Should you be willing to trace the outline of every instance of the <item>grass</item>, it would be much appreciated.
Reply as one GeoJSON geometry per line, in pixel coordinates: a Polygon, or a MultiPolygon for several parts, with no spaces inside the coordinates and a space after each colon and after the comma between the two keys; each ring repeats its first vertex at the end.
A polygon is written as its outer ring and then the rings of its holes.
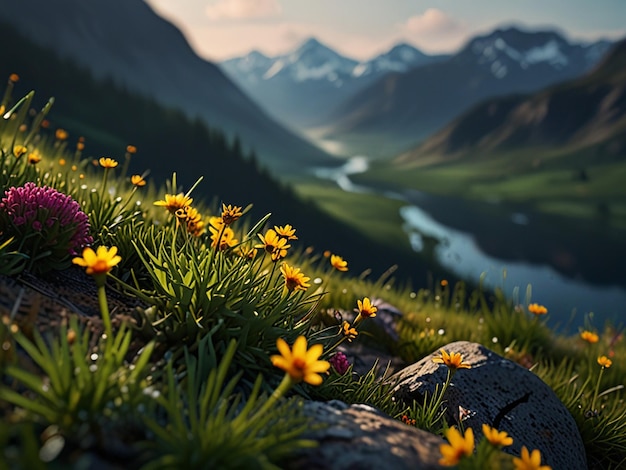
{"type": "MultiPolygon", "coordinates": [[[[132,185],[122,163],[108,168],[64,149],[67,143],[51,131],[37,128],[50,109],[28,113],[32,97],[16,103],[11,94],[13,78],[1,104],[10,115],[0,121],[0,181],[5,192],[31,181],[72,197],[89,218],[93,248],[116,247],[95,261],[82,251],[84,263],[93,271],[99,309],[104,319],[109,317],[107,298],[113,288],[139,307],[128,318],[111,311],[112,325],[105,321],[106,330],[84,328],[75,311],[57,328],[39,324],[40,309],[35,303],[25,315],[17,315],[21,302],[0,311],[0,371],[0,417],[5,425],[0,427],[0,456],[10,468],[82,467],[103,462],[146,469],[179,467],[198,468],[209,462],[218,468],[280,468],[296,451],[317,445],[301,436],[311,424],[302,413],[303,399],[336,399],[375,406],[395,418],[444,436],[448,425],[440,417],[446,404],[442,394],[404,408],[391,398],[389,376],[380,376],[374,369],[358,375],[352,367],[342,372],[324,361],[335,361],[337,348],[348,341],[340,322],[345,319],[356,332],[355,340],[373,344],[408,363],[420,359],[457,339],[480,342],[507,358],[530,367],[551,386],[578,422],[591,467],[618,468],[626,462],[626,413],[623,406],[626,347],[621,330],[611,325],[583,325],[597,333],[597,342],[587,343],[579,335],[561,336],[547,328],[544,318],[528,313],[528,299],[520,306],[497,291],[490,299],[485,292],[439,278],[428,288],[400,285],[388,274],[376,279],[334,269],[326,254],[297,245],[300,232],[277,236],[290,230],[274,226],[270,215],[253,220],[247,208],[216,207],[196,196],[204,181],[183,188],[174,176],[159,187],[132,185]],[[397,339],[389,335],[361,310],[355,318],[351,314],[364,298],[388,302],[402,312],[397,325],[397,339]],[[611,355],[613,366],[603,369],[596,362],[600,355],[611,355]],[[42,160],[33,161],[35,150],[42,160]]],[[[51,270],[64,269],[78,256],[65,252],[45,248],[58,242],[59,230],[71,230],[71,222],[62,222],[55,204],[43,201],[41,208],[23,212],[23,221],[6,207],[0,207],[0,275],[19,279],[26,270],[44,279],[51,270]]],[[[399,203],[374,196],[348,194],[326,187],[301,185],[298,190],[330,211],[347,217],[351,225],[372,237],[400,244],[400,236],[387,228],[396,223],[399,203]],[[371,220],[371,212],[379,213],[380,220],[371,220]]],[[[487,453],[462,460],[471,468],[482,468],[487,453]]],[[[333,226],[325,229],[333,238],[333,226]]]]}

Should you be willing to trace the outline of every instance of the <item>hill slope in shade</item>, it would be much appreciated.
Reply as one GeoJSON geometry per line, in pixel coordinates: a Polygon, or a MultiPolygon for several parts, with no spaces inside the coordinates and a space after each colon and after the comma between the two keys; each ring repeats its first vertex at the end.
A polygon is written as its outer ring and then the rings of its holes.
{"type": "Polygon", "coordinates": [[[470,110],[415,149],[400,156],[395,162],[418,164],[423,161],[449,160],[471,154],[487,155],[511,149],[565,147],[572,149],[594,147],[594,151],[587,154],[596,163],[606,163],[626,157],[626,39],[615,45],[598,67],[583,77],[554,86],[531,95],[519,95],[487,100],[470,110]]]}
{"type": "Polygon", "coordinates": [[[387,156],[403,151],[432,134],[468,108],[487,98],[507,94],[532,92],[553,84],[580,76],[595,66],[609,46],[609,42],[603,41],[590,45],[572,44],[553,31],[527,32],[511,27],[472,39],[459,53],[442,62],[415,68],[403,74],[390,74],[360,92],[339,107],[329,123],[325,138],[353,142],[357,151],[368,152],[367,148],[358,149],[358,139],[372,133],[385,142],[387,156]]]}
{"type": "Polygon", "coordinates": [[[300,170],[303,166],[334,163],[332,158],[313,145],[283,128],[270,118],[226,77],[217,66],[198,57],[177,28],[159,16],[142,0],[58,0],[51,2],[44,0],[0,0],[0,20],[8,21],[38,44],[53,48],[64,58],[72,58],[80,64],[88,66],[97,78],[112,77],[116,83],[164,104],[182,109],[190,117],[199,116],[210,125],[221,129],[230,136],[239,135],[246,149],[254,149],[263,163],[282,172],[300,170]]]}

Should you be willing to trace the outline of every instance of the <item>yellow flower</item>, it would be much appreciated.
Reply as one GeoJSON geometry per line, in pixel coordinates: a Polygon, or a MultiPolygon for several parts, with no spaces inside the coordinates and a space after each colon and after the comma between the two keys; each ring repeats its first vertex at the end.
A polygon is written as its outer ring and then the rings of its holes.
{"type": "Polygon", "coordinates": [[[363,318],[376,317],[377,307],[373,306],[369,298],[365,297],[362,301],[357,299],[357,306],[358,316],[363,318]]]}
{"type": "Polygon", "coordinates": [[[348,271],[347,262],[341,256],[335,255],[331,255],[330,260],[331,265],[337,270],[343,272],[348,271]]]}
{"type": "Polygon", "coordinates": [[[131,178],[131,183],[135,186],[139,187],[144,186],[146,185],[146,181],[144,179],[141,175],[132,175],[131,178]]]}
{"type": "Polygon", "coordinates": [[[597,360],[598,364],[603,368],[607,368],[611,367],[613,361],[606,356],[604,355],[601,356],[599,356],[597,360]]]}
{"type": "Polygon", "coordinates": [[[15,145],[13,148],[13,152],[16,158],[19,158],[27,152],[27,147],[23,145],[15,145]]]}
{"type": "Polygon", "coordinates": [[[300,270],[299,268],[290,267],[287,263],[283,263],[280,269],[285,279],[285,286],[290,292],[296,290],[305,290],[310,287],[309,280],[310,282],[310,277],[305,276],[300,270]]]}
{"type": "Polygon", "coordinates": [[[343,321],[342,325],[341,330],[343,334],[347,338],[349,342],[353,340],[358,334],[357,330],[353,327],[351,327],[348,321],[343,321]]]}
{"type": "Polygon", "coordinates": [[[280,255],[284,252],[286,256],[286,251],[290,246],[285,238],[279,237],[275,230],[270,228],[266,231],[265,235],[259,234],[258,235],[262,243],[255,245],[255,248],[262,249],[268,253],[272,254],[272,259],[274,259],[274,255],[276,252],[278,257],[284,257],[280,255]]]}
{"type": "Polygon", "coordinates": [[[118,166],[118,162],[116,160],[106,157],[101,157],[99,160],[99,165],[104,168],[108,169],[109,168],[114,168],[118,166]]]}
{"type": "Polygon", "coordinates": [[[533,303],[528,306],[528,311],[536,315],[543,315],[548,313],[548,311],[546,307],[542,305],[535,303],[533,303]]]}
{"type": "Polygon", "coordinates": [[[19,75],[15,73],[11,73],[9,76],[9,81],[14,83],[18,81],[19,81],[19,75]]]}
{"type": "Polygon", "coordinates": [[[29,163],[34,165],[40,162],[42,158],[40,153],[36,150],[28,154],[28,161],[29,163]]]}
{"type": "Polygon", "coordinates": [[[201,219],[201,214],[194,208],[188,205],[176,210],[175,215],[179,223],[185,225],[187,232],[195,236],[199,236],[203,234],[205,230],[204,228],[205,224],[201,219]]]}
{"type": "Polygon", "coordinates": [[[104,246],[98,247],[96,252],[91,248],[88,247],[84,249],[82,257],[75,257],[72,262],[80,266],[86,267],[87,274],[92,275],[100,275],[108,273],[116,265],[121,261],[121,257],[117,254],[117,247],[114,246],[109,249],[104,246]]]}
{"type": "Polygon", "coordinates": [[[472,455],[474,450],[474,436],[472,428],[467,428],[463,436],[456,428],[452,427],[446,430],[445,435],[449,443],[440,445],[440,452],[443,457],[439,460],[439,464],[445,466],[454,466],[458,464],[463,457],[468,457],[472,455]]]}
{"type": "Polygon", "coordinates": [[[80,151],[84,150],[85,146],[86,145],[82,142],[77,142],[76,147],[77,150],[80,151]]]}
{"type": "Polygon", "coordinates": [[[66,140],[68,137],[68,132],[63,129],[60,128],[56,130],[55,135],[56,139],[60,141],[66,140]]]}
{"type": "Polygon", "coordinates": [[[440,281],[440,285],[443,287],[449,286],[448,285],[448,281],[445,279],[444,279],[440,281]]]}
{"type": "Polygon", "coordinates": [[[444,364],[450,369],[461,369],[465,368],[467,369],[472,368],[470,364],[462,362],[462,355],[459,353],[454,353],[448,354],[444,349],[440,349],[441,356],[432,359],[434,363],[444,364]]]}
{"type": "Polygon", "coordinates": [[[234,231],[229,227],[224,228],[219,231],[215,231],[214,227],[209,227],[212,234],[211,238],[212,242],[211,247],[218,247],[221,251],[234,246],[239,242],[234,236],[234,231]],[[221,238],[218,244],[218,237],[221,232],[221,238]]]}
{"type": "Polygon", "coordinates": [[[498,431],[497,429],[493,428],[486,424],[482,424],[482,430],[485,437],[489,443],[496,447],[500,447],[509,446],[513,444],[513,439],[504,431],[498,431]]]}
{"type": "Polygon", "coordinates": [[[599,341],[599,337],[596,333],[586,330],[585,330],[581,332],[581,338],[585,341],[591,344],[597,343],[599,341]]]}
{"type": "Polygon", "coordinates": [[[284,226],[274,226],[275,231],[279,237],[285,238],[288,240],[297,240],[298,238],[295,234],[296,229],[291,226],[292,225],[287,224],[284,226]]]}
{"type": "Polygon", "coordinates": [[[323,352],[323,346],[320,344],[313,345],[307,351],[307,339],[303,336],[299,336],[296,340],[291,350],[286,342],[281,338],[277,338],[277,348],[281,355],[272,355],[271,360],[273,365],[285,371],[294,383],[298,383],[304,381],[312,385],[320,385],[322,382],[322,377],[318,374],[326,372],[329,368],[331,364],[327,361],[320,361],[319,358],[323,352]]]}
{"type": "Polygon", "coordinates": [[[541,465],[541,452],[537,449],[533,450],[530,454],[527,447],[523,446],[521,450],[521,454],[519,458],[517,457],[513,457],[513,463],[516,470],[551,470],[551,467],[546,465],[541,465]]]}
{"type": "Polygon", "coordinates": [[[66,164],[66,160],[64,158],[60,158],[59,160],[59,164],[62,166],[64,166],[66,164]]]}
{"type": "Polygon", "coordinates": [[[222,220],[225,225],[230,225],[238,219],[243,215],[242,211],[242,207],[222,204],[222,220]]]}
{"type": "Polygon", "coordinates": [[[135,154],[137,152],[137,148],[135,146],[131,145],[127,145],[126,150],[127,153],[131,154],[135,154]]]}
{"type": "Polygon", "coordinates": [[[193,199],[181,193],[174,195],[166,194],[164,200],[154,202],[154,205],[159,206],[165,207],[170,213],[175,214],[177,210],[191,205],[193,199]]]}

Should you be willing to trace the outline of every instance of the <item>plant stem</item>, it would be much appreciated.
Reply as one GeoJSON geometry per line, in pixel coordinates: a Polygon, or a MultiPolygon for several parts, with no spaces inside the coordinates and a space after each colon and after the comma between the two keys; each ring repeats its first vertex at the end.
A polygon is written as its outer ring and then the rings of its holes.
{"type": "Polygon", "coordinates": [[[97,279],[98,289],[98,297],[99,305],[104,326],[107,339],[112,339],[112,328],[109,310],[105,291],[104,280],[100,283],[97,279]]]}
{"type": "Polygon", "coordinates": [[[279,399],[285,395],[294,384],[290,376],[286,373],[277,388],[273,391],[271,395],[265,402],[250,419],[250,423],[254,421],[264,415],[275,403],[279,399]]]}

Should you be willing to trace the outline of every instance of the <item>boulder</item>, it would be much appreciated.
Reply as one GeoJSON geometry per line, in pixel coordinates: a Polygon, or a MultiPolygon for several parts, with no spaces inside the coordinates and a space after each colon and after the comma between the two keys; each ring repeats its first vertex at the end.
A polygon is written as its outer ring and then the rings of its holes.
{"type": "Polygon", "coordinates": [[[439,446],[444,442],[442,438],[394,419],[367,405],[348,405],[340,401],[334,400],[326,403],[310,401],[304,402],[304,414],[312,418],[313,424],[303,438],[312,439],[318,442],[318,447],[304,450],[284,465],[286,469],[328,470],[351,469],[365,470],[386,468],[402,470],[439,469],[443,468],[437,463],[440,457],[439,446]],[[321,423],[325,426],[314,426],[321,423]]]}
{"type": "MultiPolygon", "coordinates": [[[[449,353],[461,353],[465,362],[471,364],[471,369],[458,369],[455,374],[444,398],[447,410],[446,417],[449,426],[462,420],[465,427],[471,427],[474,431],[477,443],[482,436],[481,424],[485,423],[501,431],[506,431],[514,440],[513,445],[502,449],[510,454],[519,455],[523,445],[530,449],[540,449],[542,456],[542,463],[555,469],[582,470],[587,469],[584,445],[574,419],[549,386],[530,371],[476,343],[460,341],[449,344],[443,348],[449,353]]],[[[396,399],[410,405],[413,399],[422,402],[425,394],[432,395],[437,385],[441,388],[446,379],[448,370],[445,365],[434,363],[432,359],[441,354],[437,351],[396,373],[390,379],[398,382],[393,392],[396,399]]]]}

